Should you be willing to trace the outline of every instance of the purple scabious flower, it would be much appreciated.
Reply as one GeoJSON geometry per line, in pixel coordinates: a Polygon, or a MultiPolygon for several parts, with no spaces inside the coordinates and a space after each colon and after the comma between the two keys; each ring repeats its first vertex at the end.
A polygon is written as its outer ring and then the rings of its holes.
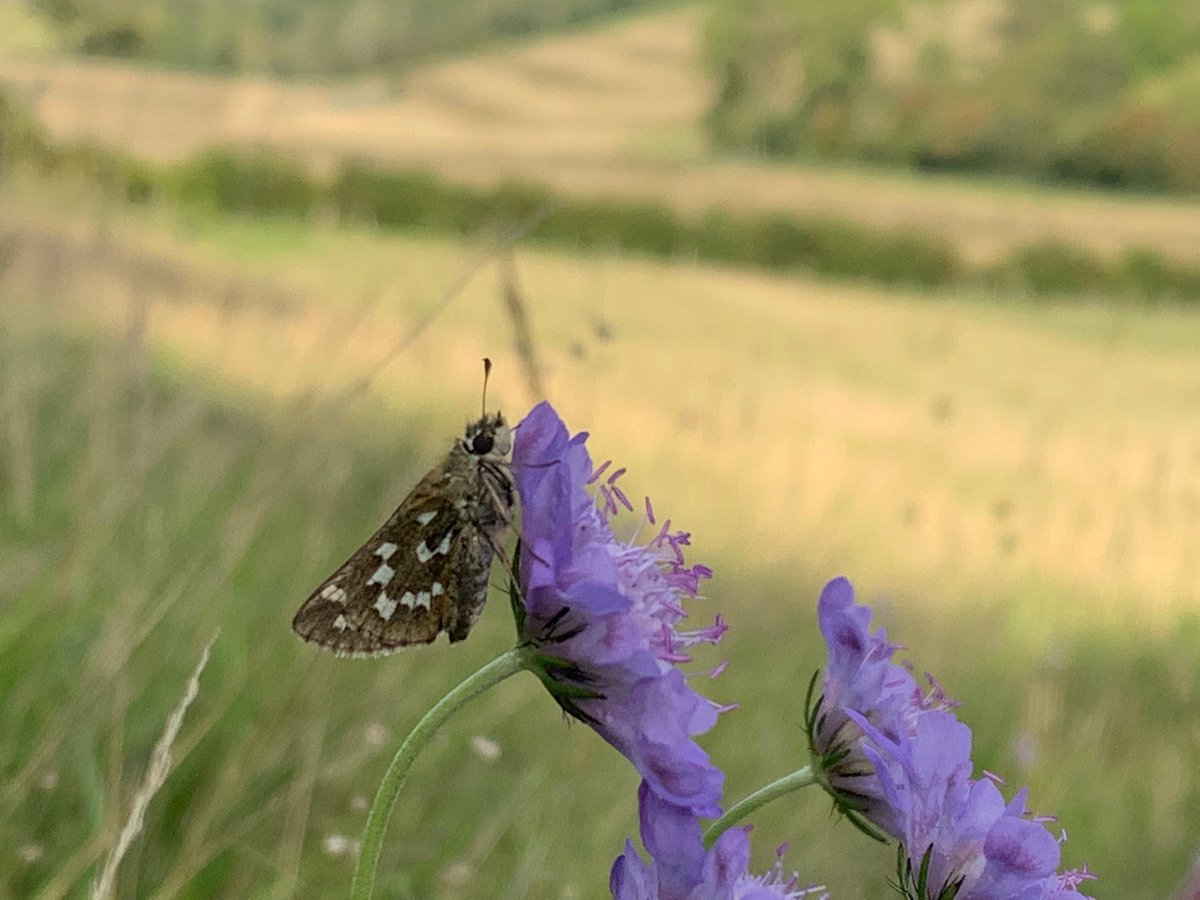
{"type": "Polygon", "coordinates": [[[913,736],[906,733],[895,739],[884,734],[854,711],[850,714],[869,739],[862,747],[877,776],[883,798],[891,810],[907,860],[901,869],[901,882],[908,896],[917,898],[953,896],[964,886],[976,882],[984,865],[983,846],[991,825],[1005,813],[1005,804],[996,785],[990,780],[971,781],[971,730],[948,712],[934,711],[917,719],[913,736]]]}
{"type": "Polygon", "coordinates": [[[819,626],[829,650],[818,700],[811,702],[817,676],[810,685],[806,713],[808,741],[820,782],[846,816],[870,835],[880,837],[863,819],[895,838],[901,837],[900,825],[895,819],[893,809],[882,795],[876,772],[864,752],[865,734],[851,713],[859,715],[893,741],[912,732],[919,717],[928,711],[955,705],[929,675],[930,689],[924,692],[907,669],[891,661],[899,646],[888,642],[884,628],[870,633],[871,609],[855,603],[853,586],[841,576],[830,581],[822,590],[818,603],[819,626]]]}
{"type": "MultiPolygon", "coordinates": [[[[513,598],[519,631],[531,651],[532,667],[566,712],[585,722],[630,760],[657,797],[704,818],[718,816],[723,776],[692,738],[715,725],[719,708],[692,689],[679,666],[691,660],[685,649],[699,642],[717,643],[725,628],[719,616],[713,626],[688,633],[675,627],[686,615],[682,601],[697,594],[699,582],[712,574],[706,566],[685,564],[682,551],[689,537],[664,523],[646,544],[616,538],[610,524],[620,508],[633,509],[617,483],[623,468],[601,481],[608,464],[594,469],[584,444],[587,434],[570,435],[553,408],[543,401],[517,427],[512,461],[521,504],[520,598],[513,598]]],[[[648,500],[643,524],[656,524],[648,500]]]]}
{"type": "Polygon", "coordinates": [[[1087,900],[1076,888],[1083,882],[1096,879],[1086,868],[1059,873],[1060,844],[1065,841],[1065,832],[1057,838],[1049,833],[1042,818],[1029,818],[1025,807],[1026,791],[1022,789],[988,831],[983,847],[984,865],[979,879],[965,896],[969,900],[998,900],[1014,896],[1034,900],[1087,900]]]}
{"type": "Polygon", "coordinates": [[[784,876],[780,860],[768,873],[756,876],[747,872],[750,856],[748,836],[749,828],[735,828],[723,833],[710,850],[704,850],[700,822],[686,810],[663,800],[643,781],[638,794],[641,837],[652,861],[644,862],[630,841],[626,841],[624,853],[615,860],[610,875],[610,889],[614,900],[796,900],[826,896],[823,887],[798,888],[798,875],[784,876]]]}
{"type": "Polygon", "coordinates": [[[971,730],[950,712],[934,710],[916,720],[914,733],[893,741],[856,713],[850,713],[869,739],[863,750],[877,774],[883,798],[891,808],[901,831],[898,882],[904,895],[914,900],[1084,900],[1075,888],[1087,873],[1056,874],[1060,859],[1059,843],[1039,820],[1026,818],[1024,790],[1007,804],[991,778],[971,779],[971,730]]]}
{"type": "Polygon", "coordinates": [[[851,820],[869,832],[864,819],[900,842],[898,887],[911,900],[1082,900],[1075,888],[1092,876],[1086,870],[1059,874],[1060,845],[1039,820],[1026,818],[1024,791],[1007,804],[991,778],[972,779],[971,730],[950,711],[955,705],[931,676],[926,675],[930,688],[923,691],[907,669],[891,661],[899,646],[889,643],[883,629],[870,633],[870,608],[856,604],[851,583],[840,577],[826,584],[818,603],[818,618],[829,651],[819,699],[813,704],[814,676],[806,715],[810,746],[821,783],[851,820]]]}

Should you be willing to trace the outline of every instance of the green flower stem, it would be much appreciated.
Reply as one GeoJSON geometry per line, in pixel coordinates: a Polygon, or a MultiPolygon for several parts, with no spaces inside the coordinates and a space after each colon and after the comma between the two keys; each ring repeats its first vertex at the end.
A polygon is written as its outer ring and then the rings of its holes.
{"type": "Polygon", "coordinates": [[[480,694],[526,667],[524,649],[517,646],[469,676],[428,711],[406,738],[398,750],[382,780],[368,815],[351,893],[352,900],[367,900],[371,897],[384,834],[398,794],[416,757],[446,720],[461,707],[480,694]]]}
{"type": "Polygon", "coordinates": [[[707,829],[704,835],[704,847],[709,850],[720,836],[732,826],[759,808],[774,800],[791,792],[816,783],[816,776],[811,766],[806,766],[764,787],[737,803],[707,829]]]}

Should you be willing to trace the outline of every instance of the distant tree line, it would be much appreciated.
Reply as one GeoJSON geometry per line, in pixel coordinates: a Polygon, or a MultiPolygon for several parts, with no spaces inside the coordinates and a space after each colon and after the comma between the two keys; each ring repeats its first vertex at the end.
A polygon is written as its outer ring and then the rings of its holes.
{"type": "Polygon", "coordinates": [[[148,59],[179,66],[224,71],[254,71],[278,75],[331,74],[374,68],[402,67],[421,57],[464,49],[496,39],[562,28],[629,8],[654,5],[657,0],[252,0],[25,0],[54,23],[67,48],[83,53],[148,59]]]}
{"type": "Polygon", "coordinates": [[[705,62],[717,86],[706,127],[718,147],[777,156],[881,161],[921,168],[1011,173],[1037,179],[1187,192],[1200,191],[1200,4],[1192,0],[890,0],[716,0],[705,39],[705,62]],[[989,25],[969,37],[948,25],[972,10],[989,25]]]}

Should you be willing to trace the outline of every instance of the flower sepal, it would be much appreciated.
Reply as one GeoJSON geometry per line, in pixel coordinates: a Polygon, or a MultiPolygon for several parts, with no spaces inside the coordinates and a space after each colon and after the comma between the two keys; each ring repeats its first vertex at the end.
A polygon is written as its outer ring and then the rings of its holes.
{"type": "Polygon", "coordinates": [[[525,633],[526,611],[517,582],[519,576],[521,552],[521,543],[518,538],[512,558],[513,571],[508,584],[508,591],[518,643],[523,644],[527,642],[525,633]]]}
{"type": "MultiPolygon", "coordinates": [[[[567,610],[547,622],[538,635],[529,635],[526,631],[526,611],[516,582],[510,579],[509,594],[519,642],[518,646],[524,666],[538,678],[565,713],[589,725],[595,725],[598,721],[579,706],[578,701],[606,699],[604,693],[588,685],[596,680],[577,662],[547,653],[541,649],[545,644],[560,642],[575,635],[574,631],[559,635],[555,635],[567,610]]],[[[518,541],[516,560],[520,559],[520,545],[518,541]]]]}
{"type": "Polygon", "coordinates": [[[933,850],[932,843],[927,849],[915,874],[911,862],[902,843],[897,848],[897,874],[898,880],[894,885],[900,894],[908,900],[955,900],[965,881],[965,876],[960,876],[952,879],[942,886],[937,893],[930,893],[929,873],[933,850]]]}
{"type": "Polygon", "coordinates": [[[863,771],[863,761],[860,754],[852,759],[853,745],[847,741],[833,741],[822,751],[819,736],[826,731],[827,720],[824,695],[814,696],[822,672],[818,668],[811,678],[806,692],[804,725],[816,781],[831,798],[836,809],[857,829],[870,838],[881,843],[888,843],[891,837],[864,816],[877,803],[871,794],[855,792],[844,786],[856,777],[870,777],[870,770],[863,771]]]}
{"type": "Polygon", "coordinates": [[[546,654],[531,643],[525,645],[523,654],[526,668],[535,674],[565,713],[593,727],[598,724],[598,720],[579,705],[579,701],[606,699],[604,693],[588,685],[595,680],[579,665],[569,660],[546,654]]]}

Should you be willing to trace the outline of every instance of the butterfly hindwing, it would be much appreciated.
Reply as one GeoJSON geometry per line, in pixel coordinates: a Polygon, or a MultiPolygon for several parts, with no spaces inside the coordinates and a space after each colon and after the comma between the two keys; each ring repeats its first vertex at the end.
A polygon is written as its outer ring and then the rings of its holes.
{"type": "Polygon", "coordinates": [[[459,570],[464,573],[457,586],[456,602],[450,611],[450,618],[446,625],[450,641],[454,642],[465,638],[481,613],[487,598],[491,565],[495,552],[492,536],[476,528],[464,529],[458,539],[454,551],[459,562],[459,570]]]}

